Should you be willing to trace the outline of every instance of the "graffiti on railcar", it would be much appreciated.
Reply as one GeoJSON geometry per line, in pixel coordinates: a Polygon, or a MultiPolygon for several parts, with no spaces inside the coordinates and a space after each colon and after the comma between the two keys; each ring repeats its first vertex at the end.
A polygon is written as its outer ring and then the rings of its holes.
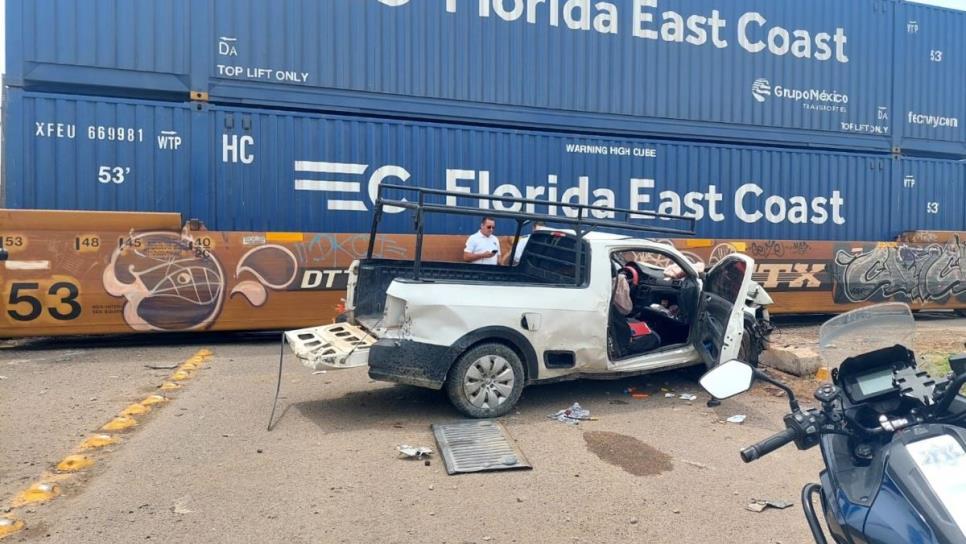
{"type": "Polygon", "coordinates": [[[946,242],[921,245],[897,244],[881,244],[873,248],[837,249],[834,260],[836,284],[834,296],[836,303],[875,302],[890,300],[945,303],[954,298],[959,301],[966,299],[966,282],[962,273],[966,266],[966,244],[957,236],[946,242]]]}

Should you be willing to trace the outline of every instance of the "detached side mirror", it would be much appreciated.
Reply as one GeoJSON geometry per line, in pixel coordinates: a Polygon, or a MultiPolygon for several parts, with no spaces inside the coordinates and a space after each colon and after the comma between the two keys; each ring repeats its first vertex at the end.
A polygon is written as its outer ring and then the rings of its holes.
{"type": "Polygon", "coordinates": [[[703,375],[699,381],[700,385],[716,399],[727,399],[749,390],[753,382],[754,371],[751,366],[738,360],[731,360],[712,369],[703,375]]]}

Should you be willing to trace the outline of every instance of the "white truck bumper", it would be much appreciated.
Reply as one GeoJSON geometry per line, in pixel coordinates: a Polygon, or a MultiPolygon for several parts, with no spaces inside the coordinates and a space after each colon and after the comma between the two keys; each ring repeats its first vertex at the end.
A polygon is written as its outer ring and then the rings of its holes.
{"type": "Polygon", "coordinates": [[[284,332],[286,340],[297,357],[306,366],[314,370],[331,369],[344,369],[368,365],[368,350],[377,338],[360,327],[344,323],[321,326],[284,332]]]}

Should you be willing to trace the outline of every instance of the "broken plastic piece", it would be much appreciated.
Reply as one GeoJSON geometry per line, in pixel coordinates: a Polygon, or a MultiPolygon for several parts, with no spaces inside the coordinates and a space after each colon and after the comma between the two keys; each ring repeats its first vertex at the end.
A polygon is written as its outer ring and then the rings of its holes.
{"type": "Polygon", "coordinates": [[[689,401],[693,401],[697,399],[697,396],[692,394],[681,394],[679,398],[682,400],[689,401]]]}
{"type": "Polygon", "coordinates": [[[396,447],[399,453],[407,458],[411,458],[420,459],[424,456],[433,455],[433,450],[427,447],[415,447],[407,445],[400,445],[396,447]]]}
{"type": "Polygon", "coordinates": [[[573,424],[577,424],[581,421],[592,421],[596,418],[591,418],[590,411],[582,408],[579,403],[575,402],[570,408],[556,412],[557,413],[547,416],[550,418],[562,422],[573,424]]]}
{"type": "Polygon", "coordinates": [[[752,499],[750,504],[746,506],[747,511],[760,512],[770,507],[780,509],[784,509],[793,505],[794,503],[783,501],[777,501],[765,499],[752,499]]]}
{"type": "Polygon", "coordinates": [[[735,415],[728,418],[726,419],[730,423],[741,424],[745,421],[747,416],[746,415],[742,415],[738,414],[740,415],[735,415]]]}

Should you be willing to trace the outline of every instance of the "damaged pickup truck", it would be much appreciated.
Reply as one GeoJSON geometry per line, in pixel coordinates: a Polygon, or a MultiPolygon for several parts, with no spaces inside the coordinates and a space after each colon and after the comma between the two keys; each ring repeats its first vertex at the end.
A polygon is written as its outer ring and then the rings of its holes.
{"type": "Polygon", "coordinates": [[[498,417],[511,411],[526,385],[576,378],[614,378],[697,364],[711,366],[737,358],[754,363],[765,340],[766,305],[772,300],[751,278],[755,261],[741,253],[725,256],[705,273],[672,246],[640,238],[591,230],[604,229],[681,235],[693,233],[693,219],[648,212],[607,209],[627,216],[644,214],[651,223],[587,218],[594,206],[576,206],[577,218],[572,218],[426,204],[426,197],[443,191],[386,185],[381,189],[367,258],[352,264],[343,323],[287,332],[285,337],[303,363],[313,369],[367,366],[372,379],[444,390],[452,403],[464,415],[479,418],[498,417]],[[523,226],[533,221],[564,225],[565,230],[543,229],[532,233],[517,264],[508,267],[421,261],[423,221],[427,213],[483,214],[516,221],[515,251],[523,226]],[[376,259],[370,253],[383,205],[414,209],[417,235],[416,261],[376,259]],[[386,188],[420,192],[418,204],[380,197],[386,188]],[[690,230],[662,226],[671,219],[690,223],[690,230]]]}

